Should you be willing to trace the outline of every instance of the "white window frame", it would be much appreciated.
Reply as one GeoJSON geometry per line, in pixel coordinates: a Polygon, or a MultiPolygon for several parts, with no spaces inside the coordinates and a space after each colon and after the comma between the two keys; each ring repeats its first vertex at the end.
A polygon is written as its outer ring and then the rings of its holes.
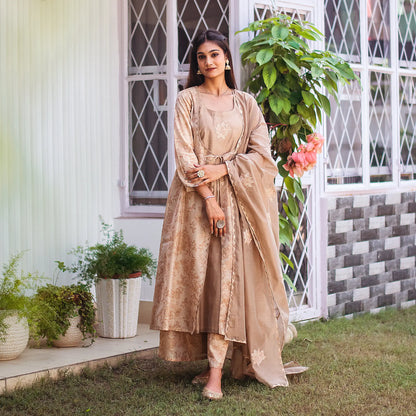
{"type": "MultiPolygon", "coordinates": [[[[129,5],[128,0],[118,0],[120,13],[119,19],[120,59],[120,165],[118,185],[120,198],[120,209],[122,217],[150,218],[163,218],[165,211],[165,205],[130,205],[129,182],[129,81],[135,79],[135,75],[129,75],[128,66],[129,58],[128,54],[129,36],[128,30],[129,18],[129,5]]],[[[165,79],[167,83],[168,116],[167,120],[168,142],[168,184],[170,185],[174,175],[175,169],[173,135],[174,113],[174,106],[177,95],[177,81],[187,78],[187,72],[179,70],[177,53],[178,47],[177,0],[167,0],[166,15],[166,29],[169,42],[167,49],[167,67],[166,74],[148,74],[149,79],[165,79]]],[[[237,29],[236,16],[239,11],[239,0],[229,0],[229,33],[234,34],[237,29]]],[[[233,56],[238,56],[239,46],[237,36],[231,36],[230,41],[230,48],[233,56]]],[[[235,59],[234,70],[238,81],[240,70],[240,59],[235,59]]]]}
{"type": "Polygon", "coordinates": [[[400,180],[401,169],[400,164],[400,149],[399,76],[416,76],[416,70],[411,70],[400,67],[398,52],[398,3],[394,0],[389,0],[390,20],[390,51],[391,67],[374,66],[369,63],[367,37],[368,39],[367,8],[367,0],[360,0],[360,30],[361,64],[350,63],[352,69],[360,74],[362,86],[362,113],[361,117],[362,123],[362,168],[363,182],[352,184],[327,184],[326,162],[329,160],[326,152],[323,161],[324,171],[323,192],[329,196],[339,196],[355,194],[370,194],[404,191],[414,189],[416,180],[400,180]],[[391,108],[398,110],[391,113],[392,121],[392,150],[391,154],[392,168],[392,181],[386,182],[370,182],[370,149],[369,126],[370,117],[369,112],[369,78],[370,72],[379,72],[389,74],[391,78],[391,108]]]}

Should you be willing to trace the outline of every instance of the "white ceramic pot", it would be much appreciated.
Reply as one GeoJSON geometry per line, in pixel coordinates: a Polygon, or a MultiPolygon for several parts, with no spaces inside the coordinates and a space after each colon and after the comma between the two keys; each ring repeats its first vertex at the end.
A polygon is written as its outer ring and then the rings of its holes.
{"type": "Polygon", "coordinates": [[[11,360],[16,358],[24,351],[27,346],[29,339],[29,329],[27,319],[24,317],[19,318],[18,314],[17,313],[8,316],[4,319],[4,323],[8,326],[5,337],[4,341],[0,340],[0,360],[11,360]]]}
{"type": "Polygon", "coordinates": [[[297,332],[296,328],[292,323],[288,323],[287,332],[286,330],[285,339],[285,344],[286,344],[290,343],[293,339],[297,337],[297,332]]]}
{"type": "Polygon", "coordinates": [[[59,336],[57,340],[52,341],[53,346],[61,348],[72,347],[76,347],[80,346],[83,338],[83,335],[81,331],[78,327],[78,325],[80,322],[80,316],[75,316],[77,317],[69,318],[70,325],[64,335],[59,336]]]}
{"type": "Polygon", "coordinates": [[[141,277],[129,278],[125,280],[125,286],[122,285],[119,279],[100,279],[96,285],[97,311],[98,325],[97,332],[99,336],[107,338],[129,338],[137,335],[137,331],[139,308],[141,284],[141,277]]]}

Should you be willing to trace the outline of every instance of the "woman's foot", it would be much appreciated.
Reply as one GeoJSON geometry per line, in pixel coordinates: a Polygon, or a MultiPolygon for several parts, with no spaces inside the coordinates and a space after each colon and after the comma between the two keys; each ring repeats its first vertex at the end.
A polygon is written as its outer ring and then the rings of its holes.
{"type": "Polygon", "coordinates": [[[209,379],[210,370],[209,368],[207,369],[193,378],[192,383],[192,384],[197,385],[205,385],[207,384],[209,379]]]}
{"type": "Polygon", "coordinates": [[[203,391],[203,396],[209,399],[214,400],[220,400],[223,396],[221,389],[222,368],[211,368],[209,371],[209,376],[208,381],[203,391]]]}
{"type": "Polygon", "coordinates": [[[210,390],[206,387],[204,387],[202,394],[202,396],[210,400],[221,400],[223,397],[223,393],[221,392],[215,392],[210,390]]]}

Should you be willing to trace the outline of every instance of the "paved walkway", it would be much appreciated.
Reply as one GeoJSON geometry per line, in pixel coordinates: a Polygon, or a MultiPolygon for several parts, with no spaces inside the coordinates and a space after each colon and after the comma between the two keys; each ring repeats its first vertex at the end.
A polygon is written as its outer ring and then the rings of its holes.
{"type": "Polygon", "coordinates": [[[79,373],[84,367],[95,368],[104,364],[113,365],[127,358],[155,356],[155,350],[159,345],[159,332],[150,330],[148,325],[139,324],[137,337],[127,339],[113,339],[97,338],[90,347],[70,348],[54,348],[50,347],[40,348],[27,348],[17,359],[8,361],[0,361],[0,394],[12,391],[17,388],[27,386],[42,378],[51,378],[55,379],[68,372],[79,373]]]}

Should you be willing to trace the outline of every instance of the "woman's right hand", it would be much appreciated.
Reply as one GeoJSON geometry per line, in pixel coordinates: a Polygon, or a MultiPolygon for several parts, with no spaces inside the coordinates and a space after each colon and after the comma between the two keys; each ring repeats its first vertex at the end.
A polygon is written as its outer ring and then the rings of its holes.
{"type": "Polygon", "coordinates": [[[215,234],[215,236],[219,236],[221,237],[225,235],[226,231],[226,225],[222,228],[217,228],[216,223],[221,220],[225,222],[225,215],[215,198],[210,198],[205,201],[206,203],[206,211],[210,227],[211,234],[215,234]]]}

